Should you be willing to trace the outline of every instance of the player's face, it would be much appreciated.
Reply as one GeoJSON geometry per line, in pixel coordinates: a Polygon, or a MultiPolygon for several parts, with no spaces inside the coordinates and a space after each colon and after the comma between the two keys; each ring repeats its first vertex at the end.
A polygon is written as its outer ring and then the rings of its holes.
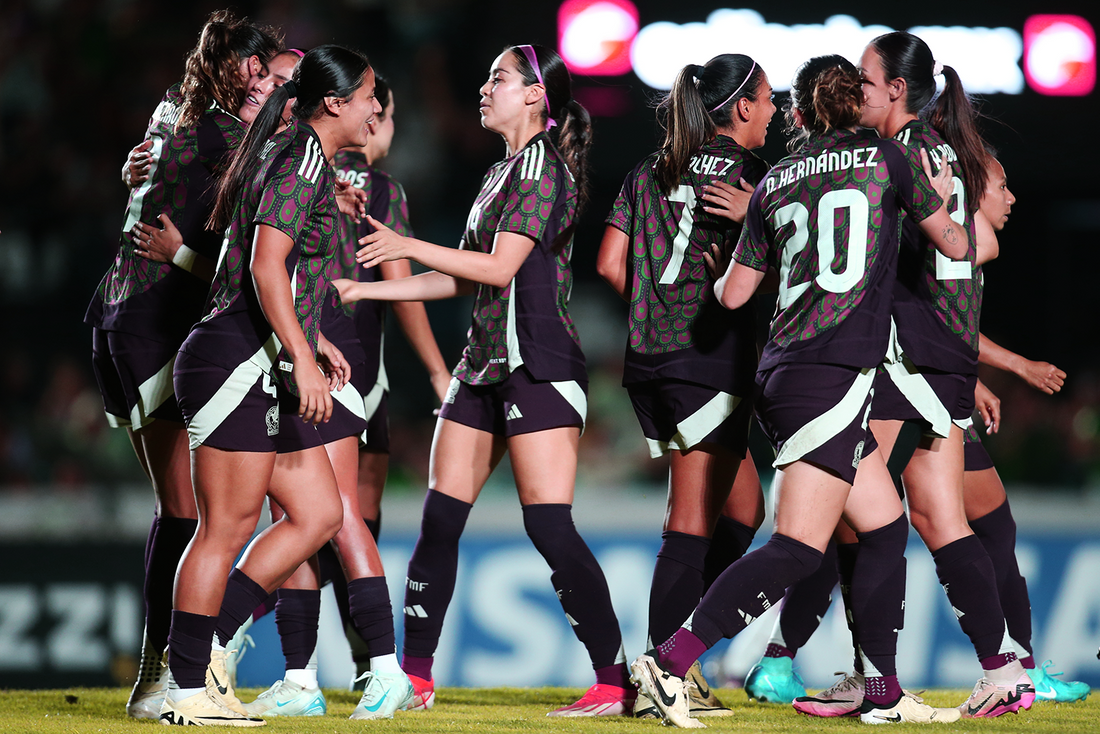
{"type": "Polygon", "coordinates": [[[245,85],[245,95],[237,114],[245,124],[251,124],[276,84],[268,69],[256,55],[242,61],[240,68],[241,77],[245,85]]]}
{"type": "Polygon", "coordinates": [[[381,108],[375,96],[375,73],[369,67],[364,76],[362,84],[355,91],[341,106],[342,128],[346,138],[339,147],[355,146],[360,147],[367,144],[370,131],[369,127],[374,121],[377,114],[381,112],[381,108]]]}
{"type": "Polygon", "coordinates": [[[528,88],[518,70],[515,55],[509,51],[505,51],[495,59],[491,67],[489,78],[479,91],[481,96],[480,113],[483,127],[491,131],[500,133],[521,121],[527,113],[528,88]]]}
{"type": "Polygon", "coordinates": [[[759,84],[755,94],[756,102],[749,101],[750,111],[749,119],[745,124],[746,129],[745,146],[750,149],[758,148],[764,145],[768,126],[776,111],[773,99],[773,89],[765,75],[759,84]]]}
{"type": "Polygon", "coordinates": [[[864,103],[860,126],[877,129],[885,121],[891,102],[889,89],[879,54],[873,47],[867,46],[860,61],[863,83],[864,103]]]}
{"type": "MultiPolygon", "coordinates": [[[[284,52],[275,56],[268,64],[269,78],[273,80],[273,87],[280,87],[290,81],[299,60],[298,55],[292,52],[284,52]]],[[[294,99],[290,98],[286,103],[281,115],[284,125],[289,124],[294,99]]]]}
{"type": "Polygon", "coordinates": [[[383,158],[387,155],[391,146],[395,130],[393,116],[395,107],[393,95],[391,91],[390,101],[383,113],[376,117],[370,128],[372,146],[376,152],[376,160],[383,158]]]}
{"type": "Polygon", "coordinates": [[[988,180],[980,204],[980,209],[996,231],[1002,230],[1007,221],[1012,206],[1016,201],[1014,196],[1008,188],[1006,175],[1002,165],[995,159],[991,159],[987,168],[988,180]]]}

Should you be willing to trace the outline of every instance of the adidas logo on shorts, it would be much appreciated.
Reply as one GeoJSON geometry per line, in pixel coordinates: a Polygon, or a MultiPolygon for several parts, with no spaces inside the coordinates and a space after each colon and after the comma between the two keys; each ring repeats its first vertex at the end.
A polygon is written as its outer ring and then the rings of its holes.
{"type": "Polygon", "coordinates": [[[506,420],[511,420],[524,417],[520,410],[516,404],[512,404],[509,408],[506,415],[506,420]]]}
{"type": "Polygon", "coordinates": [[[266,415],[266,424],[268,437],[276,436],[279,432],[279,419],[278,406],[272,406],[268,411],[266,415]]]}

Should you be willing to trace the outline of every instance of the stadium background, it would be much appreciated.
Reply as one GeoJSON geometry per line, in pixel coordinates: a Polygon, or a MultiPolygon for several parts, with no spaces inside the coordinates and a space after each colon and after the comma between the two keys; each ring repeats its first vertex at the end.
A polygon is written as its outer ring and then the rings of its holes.
{"type": "MultiPolygon", "coordinates": [[[[141,549],[153,503],[125,436],[106,427],[89,365],[90,330],[81,321],[88,299],[113,256],[126,195],[117,173],[165,88],[175,81],[212,2],[166,4],[149,0],[5,0],[0,9],[0,294],[4,311],[0,360],[0,687],[107,685],[132,673],[140,635],[141,549]]],[[[1100,335],[1094,321],[1100,206],[1094,126],[1098,96],[1051,97],[1026,88],[1020,94],[985,95],[986,135],[998,147],[1018,202],[1002,238],[1002,258],[988,267],[983,332],[1021,354],[1055,363],[1070,374],[1062,394],[1044,397],[1010,376],[982,373],[1003,402],[1004,427],[987,445],[1013,498],[1034,607],[1037,651],[1077,678],[1100,684],[1100,427],[1100,335]]],[[[456,0],[285,0],[235,3],[239,11],[283,28],[289,45],[305,48],[332,41],[365,50],[396,91],[398,137],[385,167],[406,185],[417,235],[438,243],[455,243],[484,170],[502,155],[503,145],[477,123],[477,93],[491,60],[506,43],[536,42],[557,46],[557,3],[456,0]]],[[[595,113],[593,201],[580,222],[573,259],[577,279],[572,308],[589,361],[593,388],[578,480],[577,519],[609,577],[631,656],[642,650],[648,581],[662,512],[665,463],[649,460],[620,381],[625,308],[595,275],[594,262],[604,216],[626,172],[657,143],[650,88],[630,74],[576,78],[577,94],[595,113]]],[[[583,649],[571,641],[541,560],[522,536],[508,466],[498,469],[471,520],[459,586],[437,668],[440,684],[583,684],[587,679],[583,649]]],[[[636,0],[640,21],[702,22],[719,7],[753,8],[777,24],[820,23],[841,12],[868,24],[905,28],[923,25],[1022,27],[1034,12],[1077,14],[1100,28],[1100,11],[1084,0],[999,4],[994,17],[985,3],[760,3],[636,0]]],[[[433,420],[426,376],[398,332],[386,340],[391,395],[392,469],[384,511],[384,550],[395,602],[416,531],[433,420]]],[[[969,685],[972,655],[936,585],[927,554],[913,546],[907,624],[900,663],[907,686],[969,685]]],[[[821,685],[846,658],[841,619],[832,614],[800,660],[809,683],[821,685]]],[[[429,313],[446,359],[453,365],[465,340],[468,303],[429,304],[429,313]]],[[[272,630],[261,625],[241,674],[257,685],[269,683],[281,670],[272,630]]],[[[337,635],[322,638],[324,682],[340,686],[348,670],[337,635]]],[[[732,676],[762,645],[747,638],[711,657],[732,676]]],[[[778,115],[761,156],[774,162],[784,155],[778,115]]],[[[757,461],[769,454],[756,436],[757,461]]]]}

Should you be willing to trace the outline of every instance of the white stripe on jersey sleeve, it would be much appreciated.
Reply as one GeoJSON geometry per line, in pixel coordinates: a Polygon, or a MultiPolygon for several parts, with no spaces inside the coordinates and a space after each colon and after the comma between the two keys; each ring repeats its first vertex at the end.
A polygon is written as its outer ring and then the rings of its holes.
{"type": "Polygon", "coordinates": [[[321,164],[323,160],[323,155],[316,141],[311,138],[306,141],[306,152],[298,172],[303,177],[315,184],[321,169],[321,164]]]}

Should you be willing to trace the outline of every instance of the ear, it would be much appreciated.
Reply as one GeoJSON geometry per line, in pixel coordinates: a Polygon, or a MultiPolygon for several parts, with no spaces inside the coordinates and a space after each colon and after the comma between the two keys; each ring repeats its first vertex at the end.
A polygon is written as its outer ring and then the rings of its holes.
{"type": "Polygon", "coordinates": [[[254,76],[260,73],[260,71],[264,68],[264,64],[257,55],[253,55],[246,60],[246,67],[248,70],[249,76],[254,76]]]}
{"type": "Polygon", "coordinates": [[[804,128],[804,120],[802,112],[797,108],[792,108],[791,112],[793,117],[795,126],[799,128],[804,128]]]}
{"type": "Polygon", "coordinates": [[[903,98],[907,95],[907,84],[904,78],[900,77],[887,82],[887,84],[889,91],[889,97],[891,101],[896,101],[903,98]]]}
{"type": "Polygon", "coordinates": [[[341,111],[346,102],[343,98],[332,96],[327,96],[323,98],[324,109],[327,114],[338,117],[341,113],[341,111]]]}
{"type": "Polygon", "coordinates": [[[529,105],[543,104],[543,100],[546,94],[546,89],[544,85],[540,83],[537,83],[526,87],[525,102],[529,105]]]}
{"type": "Polygon", "coordinates": [[[738,99],[735,105],[736,121],[743,123],[748,122],[750,118],[752,109],[752,102],[745,97],[738,99]]]}

